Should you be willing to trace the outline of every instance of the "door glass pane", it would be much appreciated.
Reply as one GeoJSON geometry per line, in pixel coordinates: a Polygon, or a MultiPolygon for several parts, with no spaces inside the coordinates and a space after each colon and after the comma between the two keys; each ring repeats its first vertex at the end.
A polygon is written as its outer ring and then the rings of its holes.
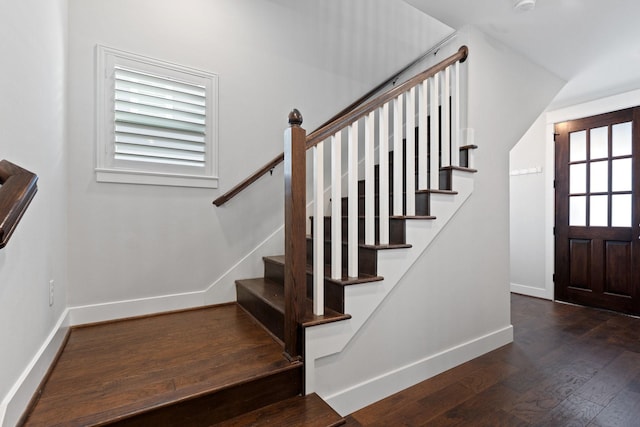
{"type": "Polygon", "coordinates": [[[612,226],[617,227],[631,227],[632,225],[631,210],[632,212],[631,203],[632,199],[631,194],[625,194],[621,195],[612,195],[612,226]]]}
{"type": "Polygon", "coordinates": [[[608,226],[608,195],[599,195],[597,196],[590,196],[590,211],[589,226],[608,226]]]}
{"type": "Polygon", "coordinates": [[[600,161],[596,162],[592,162],[590,165],[590,192],[607,192],[609,187],[608,184],[608,161],[600,161]]]}
{"type": "Polygon", "coordinates": [[[612,126],[612,156],[632,155],[632,129],[631,122],[627,122],[612,126]]]}
{"type": "Polygon", "coordinates": [[[625,159],[612,160],[612,191],[632,191],[632,158],[625,158],[625,159]]]}
{"type": "Polygon", "coordinates": [[[582,193],[586,193],[586,163],[576,164],[570,166],[570,193],[573,194],[582,193]]]}
{"type": "Polygon", "coordinates": [[[586,226],[586,196],[570,196],[569,217],[569,226],[586,226]]]}
{"type": "Polygon", "coordinates": [[[608,158],[608,127],[604,127],[596,128],[590,130],[590,159],[608,158]]]}
{"type": "Polygon", "coordinates": [[[582,161],[586,160],[586,131],[579,131],[570,133],[570,161],[573,162],[578,161],[582,161]]]}

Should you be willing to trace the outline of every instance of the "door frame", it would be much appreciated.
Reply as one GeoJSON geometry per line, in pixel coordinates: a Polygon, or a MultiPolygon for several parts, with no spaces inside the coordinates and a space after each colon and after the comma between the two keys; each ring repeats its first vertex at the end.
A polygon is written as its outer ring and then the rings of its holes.
{"type": "Polygon", "coordinates": [[[555,237],[553,232],[555,220],[555,190],[553,186],[555,172],[555,158],[554,125],[558,123],[597,115],[640,105],[640,89],[620,94],[581,103],[555,110],[546,113],[545,174],[545,250],[545,296],[549,299],[555,299],[555,288],[553,280],[553,276],[555,269],[555,237]]]}
{"type": "Polygon", "coordinates": [[[556,252],[555,291],[556,299],[569,302],[638,315],[640,297],[637,266],[640,247],[637,239],[640,216],[636,202],[640,188],[639,175],[631,172],[640,164],[638,131],[640,123],[640,107],[633,107],[556,124],[556,159],[555,180],[556,200],[555,248],[556,252]],[[615,200],[620,189],[628,197],[630,211],[626,212],[628,225],[615,226],[615,200]],[[629,152],[615,153],[614,127],[623,123],[629,126],[629,152]],[[578,224],[571,225],[572,184],[577,184],[584,204],[584,212],[577,218],[578,224]],[[624,158],[628,163],[629,178],[623,189],[614,188],[617,158],[624,158]],[[605,130],[606,152],[593,153],[593,141],[589,142],[593,129],[605,130]],[[575,131],[584,137],[584,152],[580,151],[577,159],[573,159],[572,135],[575,131]],[[602,176],[594,183],[594,172],[606,165],[606,176],[602,176]],[[573,179],[574,166],[584,172],[575,183],[573,179]],[[591,224],[594,210],[600,214],[599,223],[591,224]],[[594,197],[604,204],[605,210],[598,210],[594,197]]]}

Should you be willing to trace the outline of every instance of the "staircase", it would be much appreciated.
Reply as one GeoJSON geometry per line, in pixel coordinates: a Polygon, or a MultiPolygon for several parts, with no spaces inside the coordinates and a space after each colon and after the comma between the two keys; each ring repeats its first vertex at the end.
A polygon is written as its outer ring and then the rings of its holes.
{"type": "MultiPolygon", "coordinates": [[[[75,425],[163,426],[264,425],[337,426],[346,421],[315,393],[315,360],[340,352],[473,192],[473,152],[477,147],[461,136],[460,64],[467,58],[466,46],[454,55],[382,95],[338,117],[307,137],[299,111],[292,112],[285,140],[285,254],[263,257],[264,276],[236,281],[237,302],[229,304],[72,329],[57,362],[21,423],[28,426],[75,425]],[[306,206],[306,149],[314,150],[314,201],[306,206]],[[324,179],[324,143],[331,148],[329,198],[324,179]],[[348,169],[342,173],[342,149],[348,152],[348,169]],[[357,146],[365,146],[364,156],[359,156],[357,146]]],[[[259,172],[268,171],[273,162],[259,172]]]]}
{"type": "MultiPolygon", "coordinates": [[[[453,197],[459,193],[452,188],[454,171],[465,174],[472,174],[477,171],[468,166],[469,151],[476,149],[475,145],[460,146],[460,152],[463,165],[455,167],[449,166],[440,169],[440,188],[436,190],[415,190],[416,215],[389,215],[389,243],[381,244],[378,239],[373,245],[365,244],[364,220],[365,180],[358,180],[358,277],[350,277],[344,268],[340,278],[331,278],[332,241],[330,216],[323,216],[324,228],[323,242],[325,263],[323,267],[324,313],[320,315],[313,314],[314,257],[313,234],[306,236],[306,313],[300,324],[303,330],[312,326],[350,319],[350,315],[345,312],[345,288],[385,280],[378,272],[378,252],[399,249],[407,249],[413,247],[406,237],[407,221],[432,221],[438,218],[431,213],[431,196],[435,194],[453,197]]],[[[284,343],[285,302],[284,297],[285,255],[275,255],[263,257],[264,271],[263,277],[236,280],[237,302],[267,329],[275,338],[284,343]]],[[[345,248],[348,244],[348,197],[343,197],[340,202],[342,215],[340,219],[342,223],[340,244],[345,248]]],[[[376,235],[379,236],[380,218],[377,214],[375,220],[376,235]]],[[[379,189],[379,169],[376,165],[375,188],[379,189]]],[[[347,265],[347,250],[342,250],[342,264],[347,265]]],[[[389,152],[389,164],[393,166],[393,152],[389,152]]],[[[406,205],[406,192],[402,191],[403,205],[406,205]]],[[[315,219],[312,215],[309,219],[313,227],[315,219]]],[[[415,155],[414,160],[417,165],[418,159],[415,155]]],[[[393,183],[393,178],[389,176],[389,181],[393,183]]],[[[403,182],[403,191],[407,183],[403,182]]],[[[393,199],[393,192],[388,196],[393,199]]],[[[417,183],[417,173],[414,178],[417,183]]]]}
{"type": "Polygon", "coordinates": [[[473,192],[473,152],[477,147],[468,141],[462,145],[460,110],[463,105],[460,94],[460,63],[466,55],[466,48],[460,48],[459,55],[453,57],[351,113],[307,136],[302,127],[302,116],[296,109],[288,116],[291,127],[285,134],[285,250],[288,254],[263,257],[264,272],[262,277],[236,280],[237,302],[282,343],[290,360],[305,360],[304,394],[315,390],[315,361],[341,351],[412,265],[473,192]],[[313,150],[314,191],[310,205],[305,206],[307,200],[302,183],[306,182],[305,153],[307,149],[313,150]],[[331,166],[324,166],[324,144],[331,150],[331,166]],[[348,151],[348,170],[343,172],[341,168],[342,151],[348,151]],[[330,190],[324,188],[327,170],[331,177],[330,190]],[[358,146],[365,146],[364,161],[358,154],[358,146]],[[299,225],[306,222],[309,226],[305,230],[299,225]],[[346,186],[348,195],[341,195],[346,186]]]}

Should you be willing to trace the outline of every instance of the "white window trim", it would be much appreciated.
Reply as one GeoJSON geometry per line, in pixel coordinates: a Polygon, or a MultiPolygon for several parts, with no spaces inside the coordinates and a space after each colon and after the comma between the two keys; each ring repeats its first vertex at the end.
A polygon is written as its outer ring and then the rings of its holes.
{"type": "Polygon", "coordinates": [[[122,51],[103,46],[97,44],[96,53],[96,103],[96,181],[101,182],[193,187],[206,188],[218,188],[218,78],[216,74],[122,51]],[[205,166],[202,173],[190,173],[178,167],[163,165],[156,170],[153,166],[132,167],[114,159],[114,140],[113,91],[110,84],[113,80],[114,65],[128,66],[157,74],[160,69],[162,74],[180,80],[189,80],[205,85],[207,102],[206,111],[207,122],[206,129],[207,138],[205,166]]]}

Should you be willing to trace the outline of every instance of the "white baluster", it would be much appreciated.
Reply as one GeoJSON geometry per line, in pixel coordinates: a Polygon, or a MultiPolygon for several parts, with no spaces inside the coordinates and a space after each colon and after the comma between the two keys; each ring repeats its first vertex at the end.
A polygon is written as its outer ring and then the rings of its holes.
{"type": "Polygon", "coordinates": [[[365,117],[365,135],[364,133],[365,154],[364,158],[365,164],[365,238],[365,244],[370,245],[375,245],[375,193],[375,161],[374,157],[375,143],[375,110],[365,117]]]}
{"type": "Polygon", "coordinates": [[[435,75],[429,79],[430,85],[430,140],[429,144],[430,154],[429,171],[430,181],[429,185],[430,189],[439,189],[439,136],[440,132],[439,127],[439,74],[435,75]]]}
{"type": "Polygon", "coordinates": [[[403,216],[403,143],[402,139],[403,127],[403,108],[404,94],[400,94],[397,98],[393,100],[394,130],[393,145],[394,149],[393,156],[393,215],[398,216],[403,216]]]}
{"type": "Polygon", "coordinates": [[[450,68],[448,67],[443,71],[442,94],[442,124],[441,128],[442,136],[441,144],[442,160],[442,166],[451,166],[451,159],[450,124],[450,68]]]}
{"type": "Polygon", "coordinates": [[[379,114],[379,141],[378,154],[379,172],[379,187],[378,191],[379,205],[379,244],[384,245],[389,244],[389,167],[388,163],[389,155],[389,104],[385,103],[381,108],[379,114]]]}
{"type": "Polygon", "coordinates": [[[353,277],[358,277],[358,231],[357,227],[358,215],[358,122],[355,122],[348,127],[348,227],[347,252],[348,276],[353,277]]]}
{"type": "Polygon", "coordinates": [[[342,219],[343,215],[342,210],[342,174],[341,170],[342,138],[341,132],[339,132],[331,137],[331,172],[332,174],[331,189],[332,210],[331,215],[331,252],[332,256],[331,263],[331,277],[338,280],[342,278],[342,219]]]}
{"type": "Polygon", "coordinates": [[[415,135],[415,87],[410,89],[407,98],[405,140],[406,138],[405,150],[406,160],[405,164],[406,200],[406,216],[415,216],[415,135]]]}
{"type": "Polygon", "coordinates": [[[314,249],[313,250],[314,257],[313,264],[313,311],[315,315],[324,315],[324,159],[323,148],[324,142],[319,142],[313,149],[314,179],[314,206],[313,213],[314,219],[313,242],[314,249]]]}
{"type": "Polygon", "coordinates": [[[427,155],[428,149],[428,138],[429,140],[428,127],[429,106],[428,89],[429,83],[426,79],[419,87],[419,108],[418,112],[419,116],[418,124],[419,128],[418,137],[418,188],[422,190],[424,189],[428,189],[428,159],[427,155]]]}
{"type": "Polygon", "coordinates": [[[451,166],[460,166],[460,86],[460,63],[458,60],[453,67],[454,70],[452,80],[452,133],[451,137],[452,141],[452,151],[451,166]]]}

